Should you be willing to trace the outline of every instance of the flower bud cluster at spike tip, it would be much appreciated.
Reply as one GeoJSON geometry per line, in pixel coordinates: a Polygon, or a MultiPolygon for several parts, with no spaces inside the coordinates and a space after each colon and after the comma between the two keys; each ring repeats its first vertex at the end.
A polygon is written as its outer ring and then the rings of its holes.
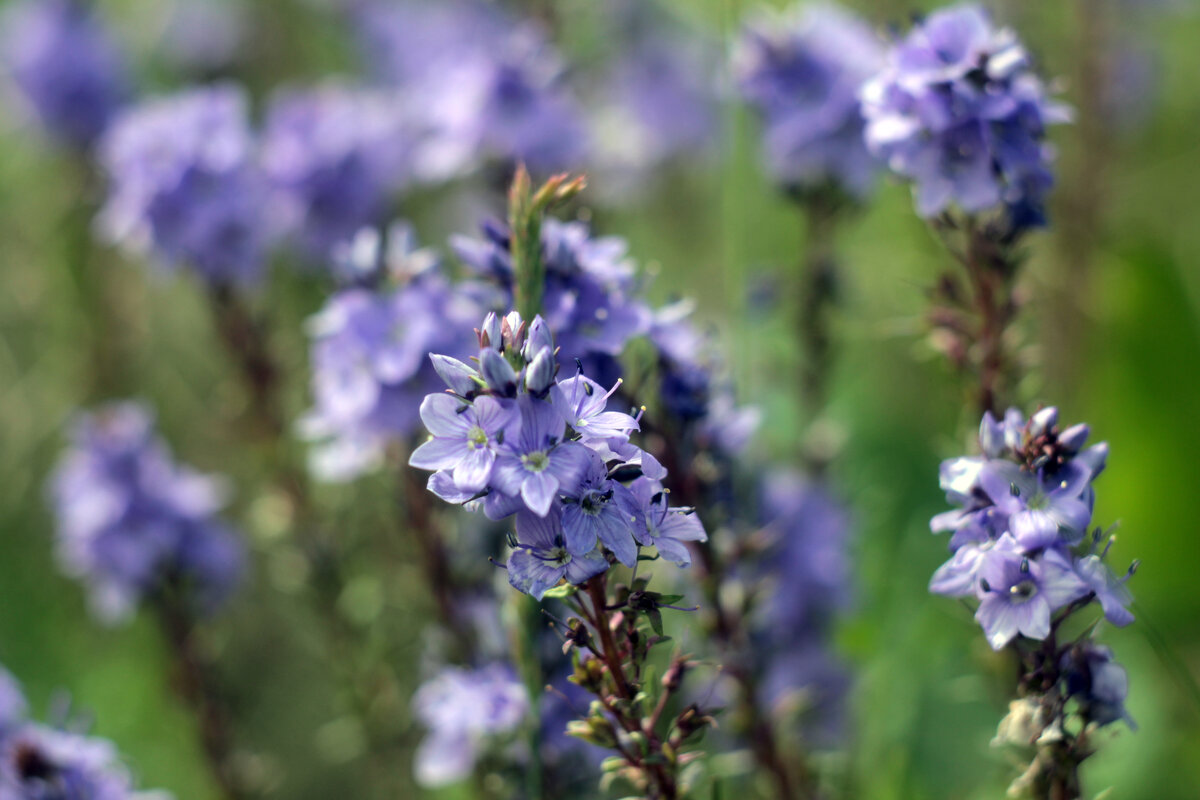
{"type": "MultiPolygon", "coordinates": [[[[1108,546],[1101,547],[1101,530],[1089,534],[1095,497],[1092,483],[1105,467],[1109,447],[1103,443],[1087,446],[1088,428],[1080,424],[1059,430],[1055,408],[1044,408],[1027,420],[1017,409],[1009,409],[1001,420],[985,413],[980,428],[981,455],[950,459],[941,463],[941,487],[957,509],[934,516],[930,526],[934,532],[951,532],[952,558],[936,571],[929,587],[933,593],[978,599],[977,619],[994,649],[1001,649],[1019,637],[1039,641],[1051,639],[1063,609],[1077,610],[1096,602],[1109,623],[1123,627],[1134,620],[1127,607],[1131,599],[1125,584],[1134,567],[1120,578],[1107,566],[1108,546]]],[[[1106,719],[1091,718],[1103,725],[1124,715],[1106,714],[1106,719]]],[[[1110,695],[1102,705],[1109,709],[1114,704],[1110,695]]],[[[1107,679],[1101,682],[1107,692],[1113,683],[1107,679]]]]}
{"type": "MultiPolygon", "coordinates": [[[[593,377],[614,380],[620,370],[615,361],[631,339],[649,332],[652,315],[648,306],[637,296],[638,288],[633,265],[626,257],[626,243],[617,237],[592,238],[586,223],[544,219],[540,232],[543,285],[539,312],[558,343],[560,363],[569,363],[579,358],[593,377]]],[[[450,242],[457,256],[476,276],[500,287],[503,302],[510,308],[516,300],[518,275],[513,270],[510,229],[494,224],[484,225],[485,240],[456,236],[450,242]]]]}
{"type": "Polygon", "coordinates": [[[774,179],[792,189],[813,190],[832,185],[851,195],[864,196],[870,189],[879,166],[863,142],[864,122],[858,95],[862,84],[884,65],[884,44],[864,22],[834,5],[816,5],[794,10],[786,16],[764,18],[747,27],[736,58],[740,93],[763,117],[765,159],[774,179]]]}
{"type": "Polygon", "coordinates": [[[268,236],[265,215],[266,185],[256,161],[256,145],[248,124],[246,96],[239,88],[224,85],[193,89],[177,95],[147,102],[117,118],[100,143],[100,162],[110,181],[109,196],[99,219],[101,230],[110,237],[169,266],[188,266],[212,284],[252,283],[262,272],[268,236]]]}
{"type": "Polygon", "coordinates": [[[420,785],[430,788],[447,785],[470,775],[489,738],[513,732],[527,716],[530,706],[526,690],[509,667],[500,663],[477,669],[446,667],[419,688],[413,699],[414,714],[430,732],[416,749],[414,774],[420,785]]]}
{"type": "Polygon", "coordinates": [[[639,546],[655,546],[664,558],[686,565],[689,556],[682,542],[704,540],[705,532],[689,509],[669,508],[659,483],[667,474],[657,461],[630,441],[630,434],[640,428],[639,418],[606,408],[610,391],[580,373],[547,385],[546,373],[553,379],[558,366],[546,367],[546,359],[554,359],[555,348],[544,320],[537,316],[529,326],[514,312],[502,317],[490,314],[479,329],[479,370],[446,357],[438,360],[450,392],[428,395],[420,407],[421,417],[432,437],[411,454],[410,465],[435,471],[428,488],[445,501],[479,507],[494,521],[516,515],[515,548],[508,561],[508,577],[513,586],[538,598],[564,579],[576,585],[608,569],[610,557],[632,568],[638,559],[639,546]]]}
{"type": "Polygon", "coordinates": [[[146,408],[122,402],[83,416],[74,427],[70,446],[51,480],[51,497],[57,518],[59,558],[65,571],[89,583],[93,610],[106,622],[127,618],[139,601],[177,581],[173,589],[184,591],[198,613],[215,611],[235,587],[242,572],[244,555],[240,540],[216,515],[225,504],[224,482],[177,465],[154,432],[152,418],[146,408]]]}
{"type": "Polygon", "coordinates": [[[409,440],[420,430],[419,405],[424,395],[438,390],[444,380],[465,396],[475,389],[474,370],[460,363],[473,352],[469,326],[480,314],[478,303],[452,288],[429,253],[415,249],[410,229],[399,224],[390,227],[385,244],[376,232],[358,237],[342,271],[354,277],[349,286],[332,296],[321,311],[310,320],[313,407],[299,422],[300,435],[318,443],[309,458],[313,474],[326,481],[348,481],[380,464],[387,444],[409,440]],[[428,358],[431,351],[451,354],[428,358]]]}
{"type": "Polygon", "coordinates": [[[99,139],[129,94],[125,69],[119,50],[101,25],[89,3],[78,0],[24,0],[10,6],[0,16],[0,62],[11,75],[19,92],[51,135],[72,146],[87,148],[99,139]]]}
{"type": "Polygon", "coordinates": [[[1008,209],[1011,227],[1018,230],[1044,223],[1044,196],[1054,181],[1050,167],[1053,151],[1045,139],[1046,126],[1070,118],[1065,108],[1049,100],[1044,86],[1030,68],[1030,58],[1011,30],[995,28],[985,11],[975,5],[960,5],[933,13],[917,25],[891,52],[888,65],[862,88],[867,146],[895,172],[913,182],[918,214],[931,218],[955,206],[967,213],[978,213],[1002,206],[1008,209]]]}
{"type": "Polygon", "coordinates": [[[0,799],[5,800],[59,800],[171,800],[170,795],[162,792],[142,792],[135,789],[129,773],[120,762],[115,746],[108,740],[81,735],[73,725],[62,728],[46,726],[26,718],[27,704],[16,681],[0,665],[0,799]]]}

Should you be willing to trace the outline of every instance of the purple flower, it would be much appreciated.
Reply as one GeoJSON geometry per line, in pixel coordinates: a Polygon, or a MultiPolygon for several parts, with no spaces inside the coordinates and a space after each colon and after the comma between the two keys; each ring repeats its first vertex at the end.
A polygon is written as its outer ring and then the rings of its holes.
{"type": "Polygon", "coordinates": [[[115,746],[109,741],[30,723],[22,726],[0,742],[0,800],[82,800],[169,800],[169,796],[159,793],[144,793],[135,791],[128,773],[119,762],[115,746]]]}
{"type": "Polygon", "coordinates": [[[835,5],[818,5],[798,10],[785,18],[763,20],[748,28],[744,36],[737,66],[740,93],[762,116],[765,126],[765,154],[769,171],[780,182],[794,188],[815,189],[830,183],[860,197],[869,191],[878,167],[863,143],[864,122],[858,96],[861,85],[883,65],[883,45],[865,23],[835,5]]]}
{"type": "Polygon", "coordinates": [[[1068,119],[1067,111],[1048,100],[1044,87],[1031,70],[1027,54],[1011,31],[994,29],[985,12],[975,5],[960,5],[931,14],[894,48],[887,67],[864,86],[861,93],[867,125],[864,139],[872,152],[886,161],[891,170],[913,181],[918,213],[930,218],[955,205],[967,213],[979,213],[1001,205],[1008,207],[1011,223],[1018,228],[1042,223],[1043,196],[1053,182],[1050,166],[1052,151],[1045,141],[1045,126],[1068,119]]]}
{"type": "Polygon", "coordinates": [[[493,664],[477,669],[446,667],[419,688],[413,699],[414,714],[430,732],[418,747],[415,755],[414,772],[418,783],[429,788],[443,786],[468,777],[489,738],[510,733],[518,727],[529,711],[529,700],[525,689],[511,669],[503,664],[493,664]]]}
{"type": "Polygon", "coordinates": [[[494,160],[506,163],[524,161],[534,172],[567,168],[580,163],[587,145],[580,107],[563,83],[560,60],[535,26],[518,24],[488,4],[471,0],[444,0],[432,4],[408,1],[390,4],[366,3],[358,10],[358,20],[368,59],[378,77],[406,94],[413,119],[423,130],[413,162],[421,177],[438,181],[494,160]]]}
{"type": "MultiPolygon", "coordinates": [[[[335,294],[311,321],[314,407],[300,420],[300,434],[319,443],[309,460],[314,473],[325,480],[349,480],[380,464],[386,444],[410,440],[421,425],[418,410],[425,395],[440,388],[441,378],[452,361],[472,373],[469,367],[450,356],[429,357],[434,350],[465,357],[475,344],[468,325],[479,316],[475,303],[452,289],[446,280],[431,269],[422,269],[416,276],[398,286],[354,287],[335,294]]],[[[394,276],[406,257],[392,251],[397,231],[394,227],[388,241],[388,270],[394,276]]],[[[463,374],[469,386],[474,382],[463,374]]]]}
{"type": "Polygon", "coordinates": [[[546,592],[565,578],[569,583],[579,585],[608,569],[608,561],[595,542],[590,550],[577,554],[568,547],[562,520],[564,516],[560,507],[556,504],[546,516],[542,517],[528,511],[518,512],[516,518],[516,547],[510,555],[507,566],[509,583],[515,588],[540,600],[546,592]]]}
{"type": "Polygon", "coordinates": [[[1016,409],[1009,409],[1002,422],[985,412],[980,429],[980,445],[986,456],[948,459],[940,467],[940,482],[948,501],[963,508],[937,515],[930,521],[933,532],[954,531],[950,547],[955,550],[969,543],[979,545],[1009,531],[1028,552],[1055,545],[1073,545],[1081,539],[1090,523],[1095,494],[1090,483],[1102,470],[1107,456],[1107,444],[1084,447],[1090,430],[1083,424],[1059,431],[1055,407],[1043,409],[1028,420],[1016,409]]]}
{"type": "Polygon", "coordinates": [[[51,494],[58,523],[58,551],[64,570],[90,584],[92,605],[100,617],[111,622],[127,617],[138,601],[172,581],[187,590],[198,611],[214,611],[228,597],[242,573],[243,551],[239,539],[215,515],[226,504],[223,482],[174,464],[164,444],[154,434],[150,412],[134,403],[114,404],[81,419],[75,427],[70,447],[52,478],[51,494]]]}
{"type": "Polygon", "coordinates": [[[572,378],[560,381],[550,389],[550,397],[554,407],[564,420],[585,439],[597,439],[628,438],[629,432],[639,429],[640,425],[637,419],[626,413],[607,411],[607,401],[620,386],[620,381],[606,392],[597,383],[581,374],[572,378]]]}
{"type": "Polygon", "coordinates": [[[931,593],[954,597],[965,597],[977,594],[979,571],[989,552],[1000,540],[984,537],[978,541],[968,542],[957,548],[951,558],[936,570],[930,581],[929,589],[931,593]]]}
{"type": "Polygon", "coordinates": [[[1132,622],[1134,617],[1127,607],[1132,601],[1131,594],[1124,584],[1132,572],[1132,568],[1126,576],[1118,579],[1098,555],[1089,555],[1078,560],[1075,564],[1075,570],[1078,575],[1095,595],[1102,607],[1106,618],[1111,624],[1122,627],[1132,622]]]}
{"type": "Polygon", "coordinates": [[[578,443],[563,440],[565,429],[564,420],[548,402],[525,395],[519,401],[521,419],[518,435],[508,437],[500,448],[492,481],[493,487],[510,496],[520,496],[527,508],[539,516],[546,516],[552,504],[561,493],[572,493],[589,461],[589,451],[578,443]]]}
{"type": "Polygon", "coordinates": [[[758,428],[760,417],[758,408],[737,405],[729,382],[718,380],[711,355],[716,348],[691,319],[694,303],[679,301],[653,312],[648,336],[658,351],[659,399],[665,413],[682,423],[687,435],[694,438],[696,447],[731,457],[744,448],[758,428]]]}
{"type": "Polygon", "coordinates": [[[979,589],[980,603],[976,616],[994,650],[1000,650],[1019,634],[1040,641],[1050,634],[1051,613],[1088,594],[1088,587],[1073,570],[1068,559],[1056,550],[1048,550],[1038,557],[1026,556],[1012,536],[1004,535],[985,557],[979,569],[979,589]]]}
{"type": "Polygon", "coordinates": [[[414,451],[409,460],[411,466],[431,470],[451,470],[455,486],[462,491],[482,491],[488,486],[499,449],[506,438],[515,437],[520,431],[521,415],[514,402],[480,396],[472,405],[450,394],[434,394],[426,397],[420,407],[420,417],[433,437],[414,451]]]}
{"type": "Polygon", "coordinates": [[[1128,692],[1128,677],[1124,669],[1115,661],[1110,648],[1086,642],[1070,648],[1063,656],[1060,666],[1064,673],[1066,694],[1080,702],[1082,712],[1088,721],[1104,726],[1123,719],[1131,729],[1136,730],[1136,724],[1124,707],[1128,692]]]}
{"type": "Polygon", "coordinates": [[[1085,467],[1072,463],[1063,465],[1051,474],[1042,469],[1035,475],[1010,462],[996,460],[990,462],[981,470],[979,478],[983,490],[992,501],[996,514],[1007,518],[1007,529],[1024,549],[1029,551],[1052,546],[1061,541],[1070,544],[1077,542],[1086,531],[1091,519],[1091,505],[1082,498],[1089,485],[1091,474],[1085,467]]]}
{"type": "Polygon", "coordinates": [[[634,518],[633,535],[642,546],[654,546],[663,558],[682,567],[691,564],[691,555],[686,543],[707,541],[707,536],[701,521],[691,508],[668,507],[668,494],[660,482],[643,476],[636,479],[629,485],[630,515],[634,518]]]}
{"type": "Polygon", "coordinates": [[[7,66],[18,89],[51,135],[75,147],[90,147],[103,133],[130,93],[122,57],[116,45],[88,5],[78,0],[25,0],[6,9],[0,20],[0,62],[7,66]]]}
{"type": "Polygon", "coordinates": [[[175,96],[151,101],[122,115],[109,129],[100,145],[100,160],[110,179],[110,195],[98,221],[107,236],[145,253],[167,265],[187,265],[210,282],[221,284],[253,281],[260,275],[268,232],[265,223],[265,186],[255,162],[255,146],[247,121],[246,99],[241,90],[229,85],[190,90],[175,96]]]}
{"type": "Polygon", "coordinates": [[[330,85],[311,89],[278,93],[271,103],[263,140],[263,169],[278,200],[281,226],[299,238],[312,257],[326,260],[338,244],[349,242],[362,228],[381,223],[390,196],[403,185],[407,169],[405,161],[412,146],[399,96],[394,92],[330,85]]]}
{"type": "Polygon", "coordinates": [[[603,460],[591,452],[588,466],[578,487],[564,502],[561,522],[568,551],[578,556],[591,553],[599,542],[612,551],[619,561],[629,567],[633,567],[637,559],[637,547],[634,540],[631,517],[627,510],[634,505],[627,488],[608,477],[608,470],[603,460]]]}
{"type": "Polygon", "coordinates": [[[764,564],[766,573],[775,583],[766,605],[768,624],[777,639],[792,640],[803,632],[810,632],[828,624],[834,613],[848,603],[850,596],[850,568],[847,562],[850,522],[848,511],[824,485],[808,480],[794,472],[777,468],[770,471],[762,481],[762,521],[769,538],[764,564]]]}

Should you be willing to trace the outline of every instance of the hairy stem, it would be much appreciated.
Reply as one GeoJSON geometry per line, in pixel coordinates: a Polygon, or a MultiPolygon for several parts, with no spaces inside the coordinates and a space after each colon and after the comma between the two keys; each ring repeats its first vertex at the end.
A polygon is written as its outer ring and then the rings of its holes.
{"type": "Polygon", "coordinates": [[[605,702],[605,706],[625,731],[645,736],[645,757],[639,753],[622,750],[622,755],[633,765],[641,769],[649,784],[647,788],[651,800],[675,800],[679,796],[673,763],[663,755],[663,743],[653,725],[654,716],[644,718],[641,703],[635,700],[636,690],[626,675],[623,662],[625,654],[619,649],[614,635],[607,594],[607,573],[603,573],[587,581],[586,588],[592,608],[588,619],[600,640],[600,650],[596,654],[607,667],[616,697],[623,701],[619,703],[605,702]]]}
{"type": "Polygon", "coordinates": [[[239,800],[253,796],[241,783],[233,762],[234,748],[230,713],[219,678],[210,660],[199,647],[194,618],[176,592],[167,591],[158,597],[156,603],[157,616],[171,653],[173,664],[172,686],[197,721],[203,752],[210,771],[226,800],[239,800]]]}
{"type": "Polygon", "coordinates": [[[87,328],[81,337],[87,344],[87,357],[84,372],[87,376],[84,395],[88,402],[106,399],[126,391],[129,383],[127,371],[130,361],[125,352],[124,332],[118,322],[121,318],[118,293],[108,273],[112,265],[99,263],[93,222],[96,212],[96,199],[99,189],[94,171],[81,157],[69,160],[75,185],[74,200],[63,221],[64,231],[61,237],[64,253],[63,261],[67,266],[87,328]]]}
{"type": "Polygon", "coordinates": [[[361,724],[369,746],[367,757],[374,775],[395,768],[394,742],[380,731],[372,718],[373,688],[370,665],[362,658],[369,648],[366,635],[347,620],[338,606],[347,585],[342,544],[326,528],[314,503],[307,471],[296,462],[281,394],[286,375],[270,345],[270,330],[262,320],[256,318],[243,297],[230,285],[215,285],[210,288],[209,297],[216,330],[236,369],[249,399],[248,415],[252,434],[266,450],[273,482],[289,504],[293,538],[303,553],[309,568],[307,597],[320,626],[324,656],[352,714],[361,724]]]}
{"type": "MultiPolygon", "coordinates": [[[[770,776],[779,800],[816,798],[815,779],[802,756],[790,760],[797,774],[793,779],[792,770],[784,757],[772,722],[761,706],[746,628],[737,610],[729,608],[721,589],[727,579],[722,558],[716,551],[713,540],[694,543],[692,550],[697,556],[693,564],[704,596],[709,634],[716,642],[721,652],[725,672],[733,678],[738,689],[737,706],[738,716],[742,721],[742,731],[758,763],[770,776]]],[[[667,431],[663,437],[665,449],[661,455],[673,496],[682,506],[694,506],[711,492],[697,481],[677,443],[686,440],[686,435],[678,431],[667,431]]],[[[705,520],[711,525],[716,520],[705,520]]]]}
{"type": "MultiPolygon", "coordinates": [[[[810,424],[822,414],[828,402],[831,353],[830,315],[836,299],[838,278],[835,254],[835,238],[839,212],[836,202],[822,193],[801,200],[807,238],[797,283],[798,295],[795,305],[795,327],[802,358],[799,374],[799,394],[803,410],[810,424]]],[[[827,455],[810,449],[803,455],[811,473],[820,474],[827,465],[827,455]]]]}
{"type": "Polygon", "coordinates": [[[1011,359],[1004,349],[1006,332],[1015,315],[1016,306],[1012,296],[1013,277],[1016,271],[1009,251],[972,220],[968,220],[963,260],[972,292],[972,302],[978,325],[975,331],[975,363],[977,382],[976,404],[980,413],[989,412],[996,414],[1001,403],[1011,390],[1011,359]]]}
{"type": "Polygon", "coordinates": [[[241,294],[229,284],[213,284],[209,291],[209,299],[216,330],[227,353],[236,366],[242,383],[249,396],[249,413],[256,436],[262,440],[271,441],[285,434],[286,426],[279,398],[281,371],[270,348],[266,326],[254,316],[241,294]]]}

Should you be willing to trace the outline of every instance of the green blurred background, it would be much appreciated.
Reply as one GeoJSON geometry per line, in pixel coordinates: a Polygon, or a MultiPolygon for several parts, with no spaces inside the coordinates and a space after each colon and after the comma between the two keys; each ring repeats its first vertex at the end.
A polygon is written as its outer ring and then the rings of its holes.
{"type": "MultiPolygon", "coordinates": [[[[230,474],[238,487],[233,514],[258,553],[247,587],[204,641],[225,663],[252,769],[281,797],[322,799],[347,791],[363,768],[406,772],[417,737],[406,714],[430,609],[408,541],[393,539],[382,572],[369,546],[396,524],[386,477],[321,491],[351,549],[351,583],[341,611],[368,631],[403,688],[377,712],[396,718],[396,747],[378,765],[363,764],[338,678],[325,669],[311,618],[295,600],[305,576],[255,457],[246,456],[229,421],[246,402],[214,338],[202,295],[187,279],[164,278],[90,240],[83,215],[99,191],[82,168],[27,128],[6,122],[0,132],[0,660],[19,676],[39,712],[63,690],[127,756],[145,786],[169,788],[181,800],[215,798],[191,719],[169,688],[165,649],[148,614],[120,628],[102,629],[88,617],[81,588],[56,570],[43,482],[63,444],[63,425],[79,405],[96,401],[94,373],[106,347],[121,394],[152,400],[176,455],[202,469],[230,474]]],[[[1200,448],[1200,104],[1200,14],[1191,3],[1150,11],[1133,2],[1120,4],[1111,34],[1142,38],[1152,55],[1151,81],[1134,95],[1145,110],[1113,120],[1088,118],[1053,131],[1062,166],[1053,227],[1031,238],[1020,333],[1029,361],[1021,402],[1058,404],[1066,422],[1085,421],[1112,446],[1109,467],[1098,484],[1097,523],[1120,522],[1114,562],[1143,561],[1135,582],[1137,624],[1103,633],[1131,674],[1130,708],[1140,731],[1114,730],[1084,773],[1090,795],[1112,786],[1111,798],[1195,798],[1200,780],[1200,594],[1196,515],[1200,475],[1191,462],[1200,448]]],[[[829,425],[845,442],[833,474],[854,508],[857,602],[840,627],[839,646],[857,672],[847,767],[861,799],[1001,797],[1013,768],[987,746],[1005,704],[1005,666],[992,655],[965,608],[925,592],[929,575],[945,556],[945,542],[928,534],[928,517],[945,507],[937,487],[937,462],[967,448],[975,424],[962,379],[945,367],[924,339],[925,291],[948,262],[913,211],[907,188],[888,183],[840,235],[844,280],[836,319],[837,365],[829,425]]],[[[719,158],[673,172],[638,199],[593,211],[600,233],[625,235],[639,264],[658,268],[657,299],[683,292],[699,299],[701,316],[723,332],[740,393],[767,411],[758,446],[763,455],[794,457],[806,426],[792,392],[796,362],[788,303],[764,304],[763,295],[787,298],[803,245],[803,221],[759,169],[756,121],[732,102],[723,117],[719,158]]],[[[297,0],[262,0],[249,6],[259,38],[240,75],[261,100],[273,85],[351,70],[348,39],[327,8],[297,0]]],[[[1092,1],[1007,0],[997,11],[1025,37],[1047,76],[1062,76],[1063,97],[1084,111],[1092,1]]],[[[323,300],[320,283],[280,267],[269,285],[278,346],[292,370],[287,404],[295,414],[306,406],[306,352],[301,323],[323,300]]],[[[143,84],[161,90],[173,85],[138,26],[153,0],[99,3],[122,32],[145,49],[143,84]]],[[[404,207],[425,242],[437,245],[466,223],[442,194],[410,197],[404,207]]],[[[731,35],[751,2],[676,0],[672,10],[715,37],[731,35]]],[[[589,0],[553,2],[566,52],[584,58],[602,44],[589,40],[589,0]]],[[[895,1],[851,4],[878,23],[903,22],[914,8],[895,1]]],[[[351,664],[349,673],[370,680],[370,668],[351,664]]]]}

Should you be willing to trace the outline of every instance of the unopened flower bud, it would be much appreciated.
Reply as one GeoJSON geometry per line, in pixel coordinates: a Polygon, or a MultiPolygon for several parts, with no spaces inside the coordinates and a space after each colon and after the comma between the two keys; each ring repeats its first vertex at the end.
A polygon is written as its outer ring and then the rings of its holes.
{"type": "Polygon", "coordinates": [[[504,351],[518,352],[524,335],[525,324],[518,311],[510,311],[503,319],[501,323],[501,331],[504,351]]]}
{"type": "Polygon", "coordinates": [[[1058,409],[1052,406],[1041,409],[1030,418],[1030,429],[1032,436],[1037,437],[1043,436],[1047,433],[1056,425],[1058,418],[1058,409]]]}
{"type": "Polygon", "coordinates": [[[677,660],[672,663],[665,674],[662,680],[663,687],[669,692],[675,692],[680,688],[685,674],[688,668],[688,663],[683,660],[677,660]]]}
{"type": "Polygon", "coordinates": [[[1057,439],[1060,446],[1063,450],[1072,453],[1078,452],[1082,448],[1090,434],[1090,429],[1088,425],[1081,423],[1068,428],[1058,435],[1057,439]]]}
{"type": "Polygon", "coordinates": [[[517,390],[517,376],[513,368],[508,362],[497,350],[487,348],[480,352],[480,370],[483,378],[489,388],[504,397],[515,397],[517,390]]]}
{"type": "Polygon", "coordinates": [[[500,317],[493,312],[489,312],[485,318],[482,326],[479,330],[480,338],[480,348],[490,348],[499,349],[503,343],[502,330],[502,325],[500,317]]]}
{"type": "Polygon", "coordinates": [[[431,354],[430,358],[434,368],[438,375],[455,394],[465,397],[479,389],[478,378],[478,372],[470,366],[454,358],[438,354],[431,354]]]}
{"type": "Polygon", "coordinates": [[[553,355],[553,351],[549,348],[542,348],[533,358],[526,371],[526,386],[529,392],[537,396],[544,396],[553,384],[557,365],[553,355]]]}
{"type": "Polygon", "coordinates": [[[534,318],[528,329],[523,351],[528,361],[532,361],[534,356],[542,350],[548,348],[553,352],[554,348],[553,335],[544,319],[539,315],[534,318]]]}

